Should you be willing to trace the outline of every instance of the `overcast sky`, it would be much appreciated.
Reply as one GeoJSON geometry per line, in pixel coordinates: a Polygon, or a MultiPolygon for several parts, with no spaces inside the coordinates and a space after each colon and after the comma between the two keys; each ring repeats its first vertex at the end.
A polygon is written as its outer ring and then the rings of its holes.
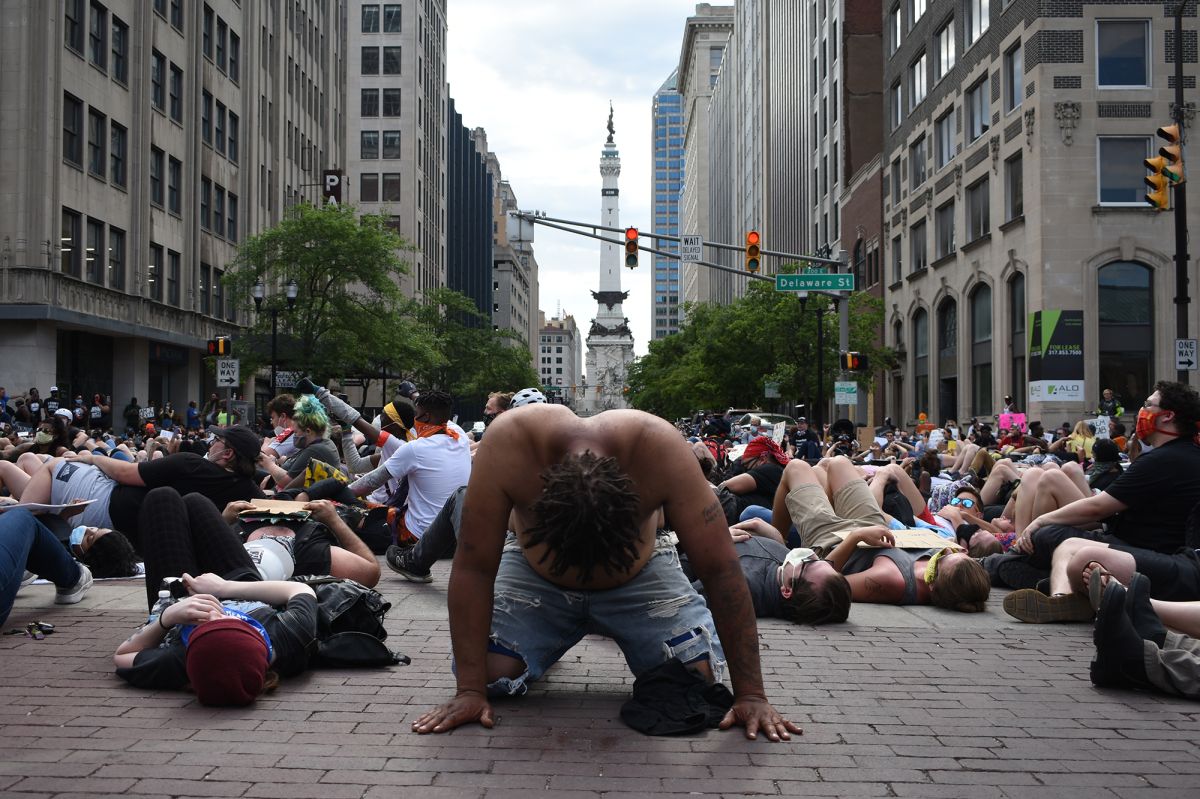
{"type": "MultiPolygon", "coordinates": [[[[616,142],[621,156],[620,197],[621,224],[652,230],[652,97],[678,63],[685,20],[695,10],[694,0],[573,0],[448,0],[448,77],[450,92],[467,128],[485,127],[490,149],[498,155],[504,179],[510,181],[522,210],[539,210],[552,217],[593,222],[600,218],[600,162],[610,99],[615,109],[616,142]]],[[[537,226],[534,247],[540,269],[540,307],[550,319],[560,307],[575,317],[585,335],[597,308],[589,291],[597,289],[601,242],[537,226]]],[[[652,256],[642,252],[638,270],[622,269],[622,288],[631,292],[623,308],[633,330],[636,354],[645,354],[651,330],[652,256]]]]}

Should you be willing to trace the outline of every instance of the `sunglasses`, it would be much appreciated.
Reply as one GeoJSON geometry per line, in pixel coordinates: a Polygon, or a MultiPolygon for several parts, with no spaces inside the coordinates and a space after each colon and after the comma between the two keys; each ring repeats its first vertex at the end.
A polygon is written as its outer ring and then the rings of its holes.
{"type": "Polygon", "coordinates": [[[976,507],[976,501],[971,498],[954,497],[948,502],[952,506],[960,506],[969,509],[976,507]]]}

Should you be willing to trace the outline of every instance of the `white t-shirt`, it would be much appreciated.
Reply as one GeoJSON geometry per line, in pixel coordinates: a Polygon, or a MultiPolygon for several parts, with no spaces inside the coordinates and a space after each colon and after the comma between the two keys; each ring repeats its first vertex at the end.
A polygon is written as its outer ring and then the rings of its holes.
{"type": "MultiPolygon", "coordinates": [[[[406,439],[391,434],[383,431],[376,442],[381,456],[381,462],[385,462],[403,445],[407,443],[406,439]]],[[[387,483],[374,491],[368,497],[368,501],[386,505],[399,488],[400,481],[395,478],[390,478],[387,483]]]]}
{"type": "Polygon", "coordinates": [[[457,440],[448,435],[440,434],[414,440],[398,448],[384,463],[389,473],[398,480],[408,476],[409,484],[405,525],[415,537],[420,538],[454,491],[468,482],[471,471],[469,440],[462,428],[451,422],[446,427],[458,435],[457,440]]]}

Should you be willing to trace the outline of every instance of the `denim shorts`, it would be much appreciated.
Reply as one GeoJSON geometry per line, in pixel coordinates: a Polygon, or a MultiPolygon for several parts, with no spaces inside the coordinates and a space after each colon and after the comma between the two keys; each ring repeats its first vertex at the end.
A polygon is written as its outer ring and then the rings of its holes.
{"type": "Polygon", "coordinates": [[[652,557],[632,580],[616,588],[596,591],[568,590],[550,583],[532,569],[514,535],[510,535],[505,544],[495,583],[490,651],[524,660],[526,671],[515,679],[503,678],[489,685],[490,696],[524,695],[528,683],[538,678],[588,633],[611,637],[622,651],[634,676],[677,656],[684,664],[707,659],[715,681],[722,681],[726,661],[708,607],[684,574],[671,536],[659,536],[652,557]]]}

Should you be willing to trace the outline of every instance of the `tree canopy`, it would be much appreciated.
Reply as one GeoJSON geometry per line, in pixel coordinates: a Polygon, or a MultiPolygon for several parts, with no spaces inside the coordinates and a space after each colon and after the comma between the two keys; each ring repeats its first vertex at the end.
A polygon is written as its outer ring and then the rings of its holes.
{"type": "MultiPolygon", "coordinates": [[[[671,419],[686,416],[702,408],[751,407],[817,402],[817,309],[824,309],[824,400],[831,398],[838,371],[838,317],[829,298],[814,294],[803,304],[794,293],[776,292],[772,284],[754,280],[743,297],[727,305],[701,304],[687,306],[683,325],[677,334],[650,342],[648,354],[635,362],[630,374],[630,400],[633,406],[671,419]],[[782,401],[765,399],[765,383],[777,383],[782,401]]],[[[894,358],[890,350],[876,343],[884,312],[881,300],[857,291],[850,296],[850,349],[866,354],[876,369],[889,365],[894,358]]],[[[861,386],[870,386],[870,373],[855,375],[861,386]]]]}

